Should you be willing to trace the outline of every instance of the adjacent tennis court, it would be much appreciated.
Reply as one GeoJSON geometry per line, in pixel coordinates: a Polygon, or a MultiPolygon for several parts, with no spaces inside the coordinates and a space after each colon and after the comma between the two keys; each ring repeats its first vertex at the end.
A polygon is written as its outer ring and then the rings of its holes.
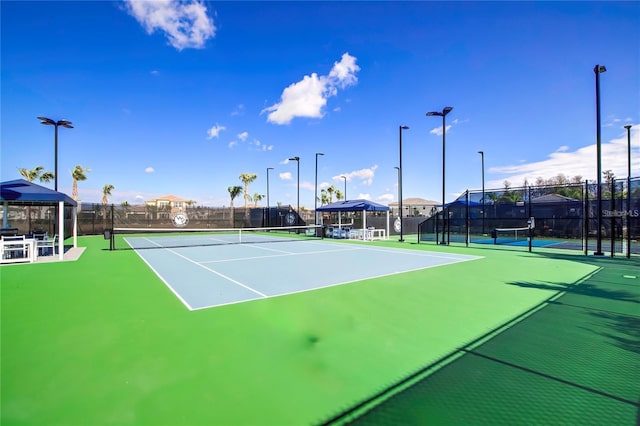
{"type": "Polygon", "coordinates": [[[310,239],[295,233],[282,235],[271,232],[252,233],[245,231],[243,235],[237,230],[233,232],[210,232],[183,234],[168,233],[123,238],[155,272],[188,309],[192,310],[285,295],[389,275],[478,259],[478,256],[427,252],[414,250],[388,249],[357,244],[343,244],[317,238],[310,239]]]}

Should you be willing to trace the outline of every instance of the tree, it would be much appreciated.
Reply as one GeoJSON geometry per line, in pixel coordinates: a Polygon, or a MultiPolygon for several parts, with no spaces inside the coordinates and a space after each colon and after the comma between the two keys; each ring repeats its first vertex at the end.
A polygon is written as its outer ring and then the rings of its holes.
{"type": "Polygon", "coordinates": [[[326,189],[322,189],[321,191],[320,202],[321,200],[321,205],[324,205],[329,204],[329,197],[328,193],[326,189]]]}
{"type": "Polygon", "coordinates": [[[262,200],[264,197],[264,195],[257,193],[255,193],[252,198],[253,198],[254,203],[254,207],[258,208],[258,202],[262,200]]]}
{"type": "Polygon", "coordinates": [[[334,185],[330,185],[326,190],[329,196],[329,203],[332,203],[333,201],[333,194],[335,193],[336,189],[334,185]]]}
{"type": "Polygon", "coordinates": [[[615,177],[614,173],[610,170],[606,170],[605,172],[604,170],[603,176],[607,185],[607,186],[611,186],[612,181],[616,178],[615,177]]]}
{"type": "Polygon", "coordinates": [[[106,184],[103,186],[102,193],[103,191],[102,203],[105,209],[108,204],[108,196],[112,195],[111,191],[116,188],[111,184],[106,184]]]}
{"type": "Polygon", "coordinates": [[[335,190],[336,200],[340,200],[344,199],[344,195],[341,190],[337,189],[335,190]]]}
{"type": "Polygon", "coordinates": [[[38,166],[30,171],[25,168],[20,168],[18,169],[20,173],[27,181],[32,182],[37,179],[42,182],[48,182],[52,180],[55,176],[52,172],[44,172],[44,166],[38,166]]]}
{"type": "Polygon", "coordinates": [[[233,226],[235,226],[234,202],[234,199],[238,197],[242,192],[243,190],[241,186],[228,186],[228,191],[230,195],[230,206],[232,222],[233,226]]]}
{"type": "Polygon", "coordinates": [[[108,200],[108,196],[112,195],[111,192],[115,187],[111,184],[105,184],[102,189],[103,195],[102,199],[103,211],[104,212],[103,217],[103,221],[106,222],[107,214],[108,200]]]}
{"type": "Polygon", "coordinates": [[[72,197],[76,202],[78,199],[78,181],[83,181],[87,179],[86,173],[90,172],[92,170],[89,168],[84,168],[80,165],[76,165],[74,169],[71,173],[73,181],[72,188],[72,197]]]}
{"type": "Polygon", "coordinates": [[[242,173],[239,177],[239,178],[244,184],[244,194],[245,206],[245,210],[247,210],[250,199],[249,186],[250,182],[251,183],[257,178],[257,174],[247,173],[242,173]]]}
{"type": "MultiPolygon", "coordinates": [[[[44,166],[38,166],[31,170],[27,170],[26,168],[20,168],[18,169],[20,173],[27,181],[32,182],[37,179],[42,182],[49,182],[54,178],[54,174],[50,172],[44,172],[44,166]]],[[[27,206],[27,213],[29,229],[31,230],[31,206],[27,206]]]]}

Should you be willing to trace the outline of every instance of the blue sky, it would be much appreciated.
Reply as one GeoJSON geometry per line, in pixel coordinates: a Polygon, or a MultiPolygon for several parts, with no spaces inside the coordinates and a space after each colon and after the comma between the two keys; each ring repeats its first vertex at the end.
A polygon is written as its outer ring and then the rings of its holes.
{"type": "Polygon", "coordinates": [[[268,166],[270,202],[297,205],[297,164],[290,157],[300,156],[300,205],[312,208],[314,203],[315,155],[318,151],[318,186],[346,186],[347,198],[365,198],[385,204],[398,199],[399,125],[411,127],[403,132],[403,196],[440,200],[442,188],[442,119],[424,115],[451,105],[454,109],[447,117],[446,150],[446,197],[448,202],[467,189],[481,188],[481,149],[485,154],[485,187],[502,189],[505,179],[515,186],[560,174],[596,179],[595,64],[604,64],[608,70],[600,76],[601,87],[603,170],[611,170],[619,177],[627,177],[627,123],[632,127],[632,175],[640,176],[640,2],[314,2],[88,1],[0,2],[1,23],[1,180],[19,179],[18,167],[54,169],[54,131],[38,123],[37,116],[71,120],[75,129],[59,129],[59,190],[71,193],[71,171],[77,164],[91,169],[87,180],[79,184],[80,200],[99,203],[105,183],[115,185],[110,201],[136,203],[169,193],[209,206],[229,206],[228,186],[241,184],[240,173],[258,174],[249,191],[266,195],[268,166]]]}

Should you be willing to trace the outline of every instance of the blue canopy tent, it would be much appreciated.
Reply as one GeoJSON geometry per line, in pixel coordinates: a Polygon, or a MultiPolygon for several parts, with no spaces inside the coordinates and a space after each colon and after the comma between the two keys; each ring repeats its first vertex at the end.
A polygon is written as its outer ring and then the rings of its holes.
{"type": "MultiPolygon", "coordinates": [[[[373,211],[387,211],[387,220],[386,236],[389,236],[389,207],[364,199],[357,199],[355,200],[348,200],[340,201],[325,205],[317,208],[317,211],[322,212],[362,212],[363,235],[366,235],[367,228],[366,221],[366,213],[373,211]]],[[[338,215],[339,220],[340,222],[340,215],[338,215]]]]}
{"type": "Polygon", "coordinates": [[[67,195],[36,184],[23,179],[17,179],[0,183],[0,200],[3,204],[3,211],[2,228],[8,228],[8,208],[9,204],[30,206],[47,205],[57,205],[58,209],[58,223],[57,227],[60,238],[58,238],[58,247],[59,259],[63,261],[64,247],[64,215],[60,213],[63,212],[65,205],[73,208],[72,218],[73,227],[72,231],[73,239],[73,246],[77,248],[77,202],[67,195]]]}

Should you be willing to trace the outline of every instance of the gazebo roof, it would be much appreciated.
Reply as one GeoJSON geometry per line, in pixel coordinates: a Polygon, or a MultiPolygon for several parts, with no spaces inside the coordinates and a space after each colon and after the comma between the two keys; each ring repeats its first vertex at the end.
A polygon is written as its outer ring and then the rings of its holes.
{"type": "Polygon", "coordinates": [[[62,201],[68,205],[77,206],[77,202],[67,195],[36,184],[23,179],[17,179],[0,183],[0,201],[4,201],[15,202],[25,204],[50,204],[62,201]]]}
{"type": "Polygon", "coordinates": [[[329,212],[334,211],[389,211],[389,207],[368,200],[362,199],[357,199],[355,200],[350,200],[340,201],[319,207],[318,206],[317,211],[325,211],[329,212]]]}

